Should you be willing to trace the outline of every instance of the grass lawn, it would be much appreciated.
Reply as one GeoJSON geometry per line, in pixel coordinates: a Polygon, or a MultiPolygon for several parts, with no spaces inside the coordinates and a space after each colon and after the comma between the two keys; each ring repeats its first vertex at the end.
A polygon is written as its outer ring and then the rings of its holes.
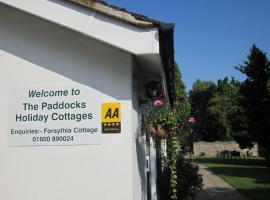
{"type": "Polygon", "coordinates": [[[259,158],[247,159],[233,159],[211,158],[196,158],[200,163],[206,166],[213,172],[219,176],[228,183],[242,193],[248,197],[253,200],[270,200],[270,168],[266,168],[265,165],[264,160],[259,158]]]}

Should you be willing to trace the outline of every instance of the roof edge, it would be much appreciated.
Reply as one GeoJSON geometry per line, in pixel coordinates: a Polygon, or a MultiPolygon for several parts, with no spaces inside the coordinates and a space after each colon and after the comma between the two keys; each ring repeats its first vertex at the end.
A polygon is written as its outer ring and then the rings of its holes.
{"type": "Polygon", "coordinates": [[[109,4],[104,1],[98,0],[68,0],[71,2],[85,7],[93,10],[100,13],[114,18],[125,22],[132,25],[143,28],[150,28],[157,27],[159,31],[159,50],[163,69],[165,76],[166,84],[169,96],[169,102],[172,107],[175,99],[174,76],[174,62],[175,64],[174,55],[174,23],[164,23],[157,20],[151,19],[143,15],[127,11],[126,9],[115,6],[109,4]]]}
{"type": "Polygon", "coordinates": [[[169,102],[172,107],[175,101],[175,90],[174,83],[175,79],[174,72],[174,66],[175,62],[174,57],[174,24],[170,23],[166,24],[167,23],[161,23],[159,29],[160,56],[161,56],[162,63],[165,76],[167,88],[169,96],[169,102]]]}
{"type": "Polygon", "coordinates": [[[138,14],[136,13],[130,12],[123,8],[114,6],[107,3],[103,1],[97,0],[67,0],[69,1],[87,8],[106,15],[128,23],[135,26],[139,27],[148,28],[154,27],[158,27],[161,22],[149,18],[143,15],[138,14]]]}

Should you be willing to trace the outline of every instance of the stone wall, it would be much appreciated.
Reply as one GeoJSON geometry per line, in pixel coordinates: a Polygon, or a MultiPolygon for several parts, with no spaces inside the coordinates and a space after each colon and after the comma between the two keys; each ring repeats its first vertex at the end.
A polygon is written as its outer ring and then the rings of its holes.
{"type": "Polygon", "coordinates": [[[204,142],[200,141],[202,142],[194,142],[193,144],[194,156],[203,156],[201,155],[210,156],[216,156],[217,154],[217,152],[221,152],[222,150],[226,150],[233,151],[233,150],[241,152],[241,155],[247,155],[247,151],[249,151],[249,154],[252,156],[258,156],[258,148],[257,144],[251,149],[245,149],[241,150],[239,147],[238,143],[234,142],[235,141],[226,142],[222,142],[218,141],[214,142],[204,142]]]}

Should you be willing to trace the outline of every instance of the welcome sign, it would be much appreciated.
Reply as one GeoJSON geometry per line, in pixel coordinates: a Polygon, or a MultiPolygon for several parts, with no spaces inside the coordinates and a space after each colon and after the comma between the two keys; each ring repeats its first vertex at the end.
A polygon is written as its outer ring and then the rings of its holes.
{"type": "Polygon", "coordinates": [[[101,144],[101,97],[97,90],[80,86],[75,87],[59,88],[44,88],[24,89],[10,90],[9,123],[9,127],[8,146],[42,145],[68,145],[91,144],[101,144]]]}

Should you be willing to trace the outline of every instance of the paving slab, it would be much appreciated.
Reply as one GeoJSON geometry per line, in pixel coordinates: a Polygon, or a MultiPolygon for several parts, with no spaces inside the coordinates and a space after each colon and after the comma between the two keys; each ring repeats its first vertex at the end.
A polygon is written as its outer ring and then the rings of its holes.
{"type": "Polygon", "coordinates": [[[204,189],[196,196],[195,200],[248,200],[250,199],[246,197],[240,193],[227,183],[219,177],[208,170],[208,168],[203,165],[199,164],[199,173],[203,175],[204,189]]]}

